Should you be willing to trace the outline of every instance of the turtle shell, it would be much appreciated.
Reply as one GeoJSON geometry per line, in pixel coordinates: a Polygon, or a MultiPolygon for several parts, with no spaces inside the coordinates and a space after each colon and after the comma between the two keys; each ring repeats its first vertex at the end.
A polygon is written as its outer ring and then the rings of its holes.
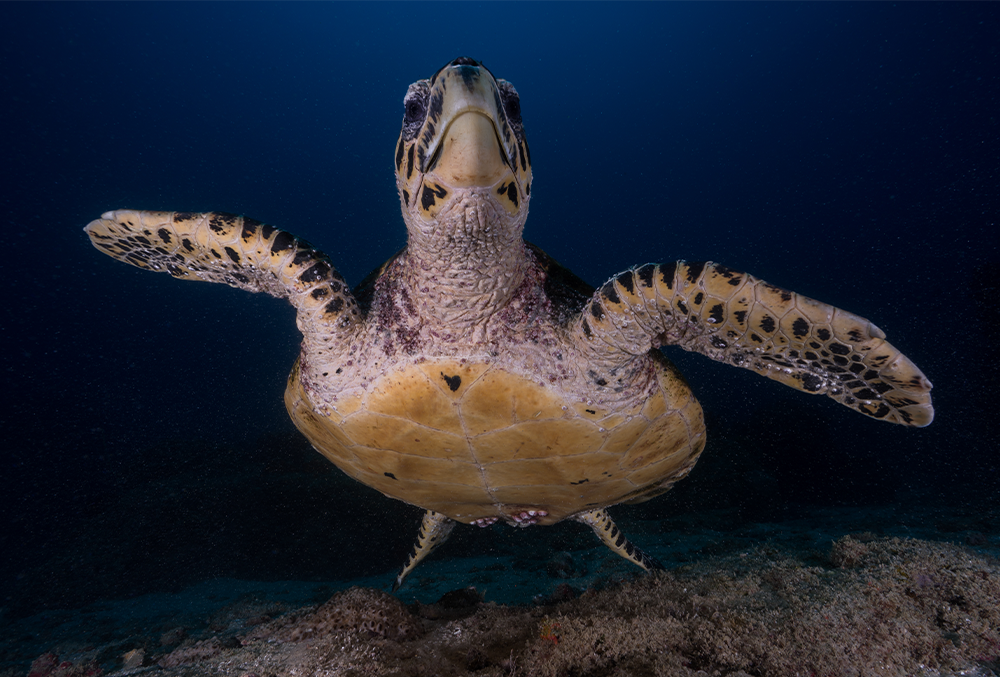
{"type": "Polygon", "coordinates": [[[386,495],[445,515],[466,524],[485,518],[505,518],[528,509],[546,513],[537,523],[551,525],[579,512],[625,502],[638,502],[662,493],[691,469],[706,444],[702,410],[683,378],[666,359],[653,352],[659,366],[656,385],[650,395],[630,408],[611,410],[585,402],[567,400],[554,389],[491,364],[428,359],[379,376],[360,396],[338,400],[336,408],[315,406],[303,388],[297,362],[289,378],[284,400],[292,420],[313,446],[348,475],[386,495]]]}

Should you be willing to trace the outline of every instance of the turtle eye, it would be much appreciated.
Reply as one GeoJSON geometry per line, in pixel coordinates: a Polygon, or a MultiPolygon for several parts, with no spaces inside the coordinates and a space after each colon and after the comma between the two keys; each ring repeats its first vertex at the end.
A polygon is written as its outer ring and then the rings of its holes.
{"type": "Polygon", "coordinates": [[[504,98],[504,106],[509,120],[515,123],[521,123],[521,113],[519,97],[516,93],[513,95],[504,98]]]}
{"type": "Polygon", "coordinates": [[[522,125],[520,99],[516,90],[510,82],[500,79],[497,83],[501,99],[508,122],[512,125],[519,136],[522,134],[522,125]]]}
{"type": "Polygon", "coordinates": [[[425,115],[425,108],[423,102],[416,97],[408,99],[405,103],[404,124],[409,125],[422,122],[425,115]]]}

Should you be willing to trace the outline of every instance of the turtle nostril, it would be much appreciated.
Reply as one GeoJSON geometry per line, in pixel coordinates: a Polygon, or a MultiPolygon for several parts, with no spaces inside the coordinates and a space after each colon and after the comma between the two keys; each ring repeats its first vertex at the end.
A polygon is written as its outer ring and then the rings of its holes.
{"type": "Polygon", "coordinates": [[[474,59],[467,57],[458,57],[449,65],[456,66],[462,65],[469,66],[477,66],[481,65],[474,59]]]}

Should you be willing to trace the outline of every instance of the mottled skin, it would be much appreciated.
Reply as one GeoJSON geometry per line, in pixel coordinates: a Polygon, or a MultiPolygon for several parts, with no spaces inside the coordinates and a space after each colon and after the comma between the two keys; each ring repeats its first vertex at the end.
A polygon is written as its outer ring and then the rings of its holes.
{"type": "Polygon", "coordinates": [[[111,211],[85,228],[96,246],[118,260],[185,279],[211,281],[286,298],[296,307],[303,348],[289,379],[284,401],[294,422],[316,448],[349,475],[390,496],[426,508],[418,542],[395,585],[448,536],[455,522],[485,526],[501,519],[511,525],[552,524],[568,518],[587,524],[617,553],[648,570],[661,565],[623,538],[604,509],[613,504],[646,500],[665,491],[690,471],[706,443],[702,410],[684,380],[657,349],[672,344],[756,372],[808,393],[824,394],[868,416],[911,426],[926,426],[933,417],[928,379],[867,320],[713,263],[647,264],[618,274],[596,291],[522,238],[531,190],[531,166],[516,90],[471,59],[459,58],[408,89],[394,167],[409,244],[351,292],[325,255],[289,233],[247,218],[217,213],[111,211]]]}

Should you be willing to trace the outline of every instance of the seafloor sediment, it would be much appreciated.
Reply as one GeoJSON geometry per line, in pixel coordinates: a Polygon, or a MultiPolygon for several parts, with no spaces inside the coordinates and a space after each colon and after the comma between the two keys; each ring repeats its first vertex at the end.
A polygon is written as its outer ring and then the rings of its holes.
{"type": "MultiPolygon", "coordinates": [[[[321,604],[294,607],[259,596],[249,596],[207,614],[204,623],[171,626],[170,618],[123,636],[105,636],[100,644],[63,638],[33,662],[30,677],[94,675],[101,669],[118,674],[274,676],[338,675],[616,676],[757,675],[1000,675],[1000,562],[961,545],[861,533],[839,538],[820,559],[774,546],[760,546],[597,589],[557,588],[555,596],[534,605],[504,606],[482,599],[482,593],[469,589],[450,592],[435,603],[406,605],[382,591],[358,587],[339,592],[321,604]]],[[[6,675],[25,674],[8,668],[6,675]]]]}

